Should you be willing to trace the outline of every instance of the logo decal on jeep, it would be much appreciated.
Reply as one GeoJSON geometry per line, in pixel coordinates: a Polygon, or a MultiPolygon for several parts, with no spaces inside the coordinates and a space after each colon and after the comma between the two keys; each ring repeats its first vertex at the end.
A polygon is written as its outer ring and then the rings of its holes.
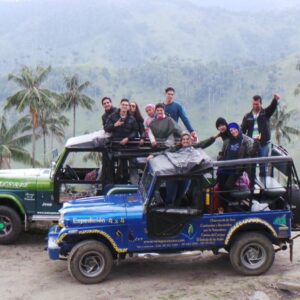
{"type": "Polygon", "coordinates": [[[286,219],[286,215],[282,215],[281,217],[277,217],[274,221],[273,224],[276,225],[286,225],[287,223],[286,219]]]}
{"type": "Polygon", "coordinates": [[[188,231],[188,235],[191,237],[193,235],[194,231],[193,225],[191,224],[189,224],[188,231]]]}

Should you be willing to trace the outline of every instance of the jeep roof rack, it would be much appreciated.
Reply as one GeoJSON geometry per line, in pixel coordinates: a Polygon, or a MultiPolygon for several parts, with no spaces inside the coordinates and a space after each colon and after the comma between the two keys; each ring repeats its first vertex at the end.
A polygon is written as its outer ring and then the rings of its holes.
{"type": "MultiPolygon", "coordinates": [[[[144,145],[139,144],[140,140],[138,139],[131,140],[124,146],[120,144],[121,139],[111,139],[109,134],[102,130],[100,131],[91,133],[75,137],[69,138],[65,144],[66,149],[82,151],[107,151],[111,155],[118,158],[145,157],[152,153],[156,153],[164,150],[168,148],[165,139],[157,139],[157,147],[153,148],[149,140],[150,139],[145,139],[144,145]]],[[[175,143],[179,140],[174,140],[175,143]]]]}

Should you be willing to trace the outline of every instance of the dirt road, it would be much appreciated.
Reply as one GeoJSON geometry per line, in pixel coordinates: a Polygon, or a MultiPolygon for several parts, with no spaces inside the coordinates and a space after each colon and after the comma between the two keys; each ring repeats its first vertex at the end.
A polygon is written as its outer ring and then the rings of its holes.
{"type": "Polygon", "coordinates": [[[296,299],[297,295],[277,290],[276,283],[280,278],[300,282],[300,238],[295,241],[294,262],[290,264],[288,251],[281,251],[276,254],[275,262],[268,274],[258,277],[245,277],[236,274],[230,264],[228,255],[224,254],[214,255],[210,252],[154,257],[137,257],[126,260],[113,268],[112,272],[106,281],[100,284],[92,285],[82,285],[72,279],[67,270],[67,261],[50,261],[44,248],[45,244],[44,240],[45,234],[32,234],[24,234],[16,245],[0,246],[0,300],[47,300],[53,299],[57,300],[64,299],[72,300],[125,299],[248,299],[257,291],[262,291],[272,299],[296,299]]]}

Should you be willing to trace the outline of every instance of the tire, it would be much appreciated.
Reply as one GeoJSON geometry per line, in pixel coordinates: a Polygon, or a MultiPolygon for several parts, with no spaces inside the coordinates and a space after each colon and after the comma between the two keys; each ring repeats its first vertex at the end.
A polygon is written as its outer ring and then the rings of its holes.
{"type": "Polygon", "coordinates": [[[73,247],[68,258],[68,269],[72,277],[82,283],[87,284],[93,284],[98,283],[102,281],[107,277],[111,270],[113,262],[113,260],[111,252],[106,245],[100,242],[92,240],[88,240],[79,243],[73,247]]]}
{"type": "Polygon", "coordinates": [[[9,244],[15,242],[18,238],[22,230],[22,224],[21,219],[17,212],[13,209],[7,206],[0,206],[0,244],[9,244]]]}
{"type": "Polygon", "coordinates": [[[264,235],[260,233],[251,232],[240,235],[233,244],[230,249],[230,260],[233,267],[238,273],[245,275],[259,275],[267,272],[272,265],[274,261],[275,254],[273,246],[271,241],[264,235]]]}

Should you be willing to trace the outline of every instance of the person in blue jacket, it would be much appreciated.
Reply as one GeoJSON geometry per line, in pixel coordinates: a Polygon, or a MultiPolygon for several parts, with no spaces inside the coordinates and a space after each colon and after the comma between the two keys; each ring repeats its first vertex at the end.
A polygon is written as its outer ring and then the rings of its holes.
{"type": "Polygon", "coordinates": [[[185,111],[182,106],[178,103],[174,101],[175,91],[175,89],[171,87],[167,87],[165,90],[165,111],[167,115],[168,115],[178,123],[179,117],[183,123],[188,131],[190,132],[191,136],[194,141],[197,141],[197,135],[190,122],[185,111]]]}

